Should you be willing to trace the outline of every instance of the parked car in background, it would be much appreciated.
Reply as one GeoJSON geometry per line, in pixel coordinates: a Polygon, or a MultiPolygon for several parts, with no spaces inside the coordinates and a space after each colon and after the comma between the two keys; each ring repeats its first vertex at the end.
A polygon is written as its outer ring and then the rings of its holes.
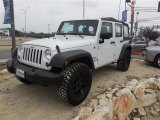
{"type": "Polygon", "coordinates": [[[156,67],[160,68],[160,46],[149,46],[151,47],[147,47],[146,50],[143,55],[145,56],[145,61],[149,62],[154,63],[156,67]]]}
{"type": "Polygon", "coordinates": [[[147,46],[145,41],[138,41],[136,42],[131,44],[132,48],[132,49],[137,50],[144,50],[146,46],[147,46]]]}

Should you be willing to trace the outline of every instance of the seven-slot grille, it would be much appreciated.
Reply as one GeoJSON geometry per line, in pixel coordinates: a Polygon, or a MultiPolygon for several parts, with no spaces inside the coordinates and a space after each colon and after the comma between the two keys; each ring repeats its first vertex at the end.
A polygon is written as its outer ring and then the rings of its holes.
{"type": "Polygon", "coordinates": [[[37,49],[33,48],[29,48],[25,47],[23,49],[23,60],[29,62],[37,64],[41,64],[42,60],[41,62],[42,58],[42,50],[37,49]]]}

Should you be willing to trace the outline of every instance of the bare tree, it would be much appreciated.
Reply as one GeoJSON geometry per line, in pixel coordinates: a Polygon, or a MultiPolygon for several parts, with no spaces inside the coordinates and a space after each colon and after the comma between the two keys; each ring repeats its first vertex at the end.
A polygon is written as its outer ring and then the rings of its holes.
{"type": "Polygon", "coordinates": [[[138,36],[141,40],[146,42],[147,46],[148,46],[148,45],[151,40],[156,41],[158,37],[159,39],[160,35],[160,32],[157,31],[154,26],[150,27],[141,27],[139,30],[138,36]]]}

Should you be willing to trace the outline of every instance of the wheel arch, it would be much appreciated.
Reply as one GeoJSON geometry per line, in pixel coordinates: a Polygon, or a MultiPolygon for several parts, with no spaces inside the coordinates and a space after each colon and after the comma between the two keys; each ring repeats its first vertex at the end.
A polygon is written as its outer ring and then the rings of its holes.
{"type": "Polygon", "coordinates": [[[159,52],[155,57],[154,60],[155,63],[156,59],[160,54],[159,52]]]}
{"type": "Polygon", "coordinates": [[[127,50],[131,51],[132,48],[130,44],[128,43],[126,44],[124,44],[121,51],[119,58],[119,59],[123,59],[123,57],[125,53],[126,49],[127,50]]]}
{"type": "Polygon", "coordinates": [[[94,63],[92,58],[91,54],[86,51],[82,50],[74,50],[72,51],[68,51],[59,53],[55,55],[52,59],[50,63],[50,66],[57,68],[61,68],[61,69],[65,67],[70,64],[77,62],[83,63],[89,66],[90,69],[93,70],[95,69],[94,63]]]}

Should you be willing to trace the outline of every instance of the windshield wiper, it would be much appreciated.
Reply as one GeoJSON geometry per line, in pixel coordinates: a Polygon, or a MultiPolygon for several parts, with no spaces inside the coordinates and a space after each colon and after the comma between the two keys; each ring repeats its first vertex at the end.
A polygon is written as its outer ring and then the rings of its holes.
{"type": "Polygon", "coordinates": [[[84,39],[85,38],[81,35],[77,35],[79,36],[84,39]]]}
{"type": "Polygon", "coordinates": [[[66,39],[66,35],[65,34],[61,34],[65,37],[66,39]]]}

